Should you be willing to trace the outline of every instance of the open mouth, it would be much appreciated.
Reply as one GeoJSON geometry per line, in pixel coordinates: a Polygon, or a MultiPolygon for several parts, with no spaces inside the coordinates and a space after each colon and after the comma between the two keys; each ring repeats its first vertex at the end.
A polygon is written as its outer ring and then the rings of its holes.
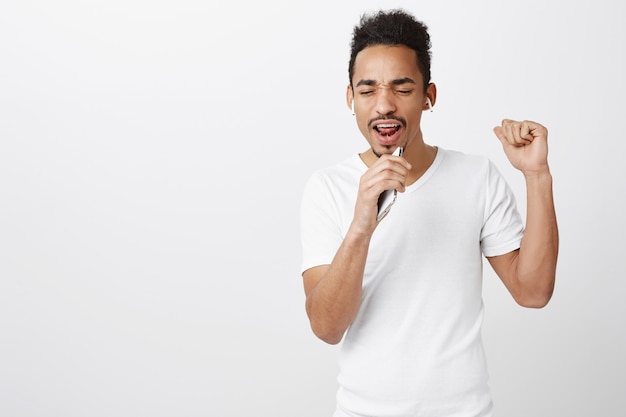
{"type": "Polygon", "coordinates": [[[400,124],[388,123],[382,123],[375,126],[374,125],[374,130],[378,132],[380,135],[390,137],[394,135],[398,132],[401,127],[401,125],[400,124]]]}

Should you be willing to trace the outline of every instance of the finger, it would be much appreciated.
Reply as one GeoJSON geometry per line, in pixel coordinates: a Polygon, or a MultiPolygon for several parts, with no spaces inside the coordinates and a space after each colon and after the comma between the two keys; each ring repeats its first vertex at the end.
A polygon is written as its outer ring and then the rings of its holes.
{"type": "Polygon", "coordinates": [[[510,146],[515,146],[513,147],[521,146],[515,142],[511,128],[510,123],[507,123],[502,126],[497,126],[493,128],[494,132],[503,146],[505,147],[510,146]]]}
{"type": "Polygon", "coordinates": [[[529,143],[533,141],[534,138],[531,131],[531,127],[529,123],[525,121],[520,125],[520,136],[521,138],[529,143]]]}
{"type": "Polygon", "coordinates": [[[521,139],[519,135],[519,129],[517,121],[509,120],[506,124],[507,135],[509,140],[511,144],[516,145],[520,143],[521,139]]]}
{"type": "Polygon", "coordinates": [[[513,146],[518,146],[518,144],[516,140],[516,136],[515,132],[514,121],[510,120],[504,120],[503,123],[503,133],[506,143],[513,146]]]}
{"type": "Polygon", "coordinates": [[[389,155],[383,155],[375,164],[372,168],[376,167],[376,170],[381,171],[389,170],[404,174],[408,173],[412,167],[410,163],[404,158],[399,156],[389,155]]]}
{"type": "Polygon", "coordinates": [[[524,138],[522,134],[522,124],[519,122],[515,122],[511,124],[512,128],[512,133],[515,143],[519,146],[525,145],[526,144],[530,142],[524,138]]]}
{"type": "Polygon", "coordinates": [[[411,165],[404,157],[388,154],[383,154],[379,159],[379,161],[390,160],[390,161],[394,161],[395,163],[399,163],[405,167],[406,169],[410,170],[412,166],[411,165]]]}
{"type": "Polygon", "coordinates": [[[497,138],[502,141],[502,140],[506,140],[504,136],[502,127],[500,126],[495,126],[493,129],[493,131],[497,138]]]}
{"type": "Polygon", "coordinates": [[[538,123],[531,121],[527,120],[523,122],[528,128],[529,133],[528,133],[532,140],[539,137],[547,138],[547,129],[542,125],[538,123]]]}
{"type": "Polygon", "coordinates": [[[364,190],[368,190],[368,192],[372,197],[376,197],[386,190],[390,190],[394,189],[400,192],[405,192],[405,185],[406,177],[396,174],[387,173],[384,175],[377,176],[371,178],[364,183],[364,190]]]}
{"type": "Polygon", "coordinates": [[[379,185],[382,185],[384,190],[391,189],[395,189],[400,192],[403,192],[405,189],[405,185],[409,170],[402,165],[397,163],[393,163],[381,170],[376,177],[376,181],[378,181],[379,185]]]}
{"type": "Polygon", "coordinates": [[[514,146],[523,146],[528,144],[531,142],[526,138],[524,136],[522,130],[522,123],[517,121],[508,119],[503,119],[503,126],[505,131],[505,135],[509,143],[514,146]]]}
{"type": "Polygon", "coordinates": [[[505,142],[510,144],[514,144],[514,137],[512,131],[512,125],[514,121],[509,119],[503,119],[501,123],[501,137],[505,142]]]}

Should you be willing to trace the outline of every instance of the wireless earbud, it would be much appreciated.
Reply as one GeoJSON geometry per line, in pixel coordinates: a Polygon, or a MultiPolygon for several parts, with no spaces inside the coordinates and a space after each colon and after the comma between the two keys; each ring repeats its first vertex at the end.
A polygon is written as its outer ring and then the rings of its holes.
{"type": "Polygon", "coordinates": [[[351,107],[352,113],[352,115],[355,116],[354,104],[354,100],[353,98],[351,107]]]}
{"type": "Polygon", "coordinates": [[[427,97],[427,103],[429,108],[431,112],[433,112],[433,108],[430,98],[427,97]]]}

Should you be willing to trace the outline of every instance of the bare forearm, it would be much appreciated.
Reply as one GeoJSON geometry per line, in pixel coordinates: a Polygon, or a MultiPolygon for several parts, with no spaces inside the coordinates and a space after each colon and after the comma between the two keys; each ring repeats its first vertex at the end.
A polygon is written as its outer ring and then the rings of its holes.
{"type": "Polygon", "coordinates": [[[540,307],[548,302],[552,294],[554,286],[559,242],[558,231],[553,199],[552,180],[549,170],[526,176],[527,198],[527,213],[526,226],[519,254],[517,266],[517,277],[519,284],[530,304],[540,307]]]}
{"type": "Polygon", "coordinates": [[[337,252],[331,264],[307,296],[306,308],[314,333],[326,342],[334,344],[340,341],[344,333],[357,315],[361,301],[363,273],[371,236],[364,236],[349,232],[337,252]]]}

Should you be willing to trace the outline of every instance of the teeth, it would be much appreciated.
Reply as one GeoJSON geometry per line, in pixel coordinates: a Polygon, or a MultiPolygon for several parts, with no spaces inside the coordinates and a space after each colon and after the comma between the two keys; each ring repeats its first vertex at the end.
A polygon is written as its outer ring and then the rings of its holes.
{"type": "Polygon", "coordinates": [[[390,128],[397,127],[400,125],[396,124],[379,124],[375,127],[382,128],[390,128]]]}

